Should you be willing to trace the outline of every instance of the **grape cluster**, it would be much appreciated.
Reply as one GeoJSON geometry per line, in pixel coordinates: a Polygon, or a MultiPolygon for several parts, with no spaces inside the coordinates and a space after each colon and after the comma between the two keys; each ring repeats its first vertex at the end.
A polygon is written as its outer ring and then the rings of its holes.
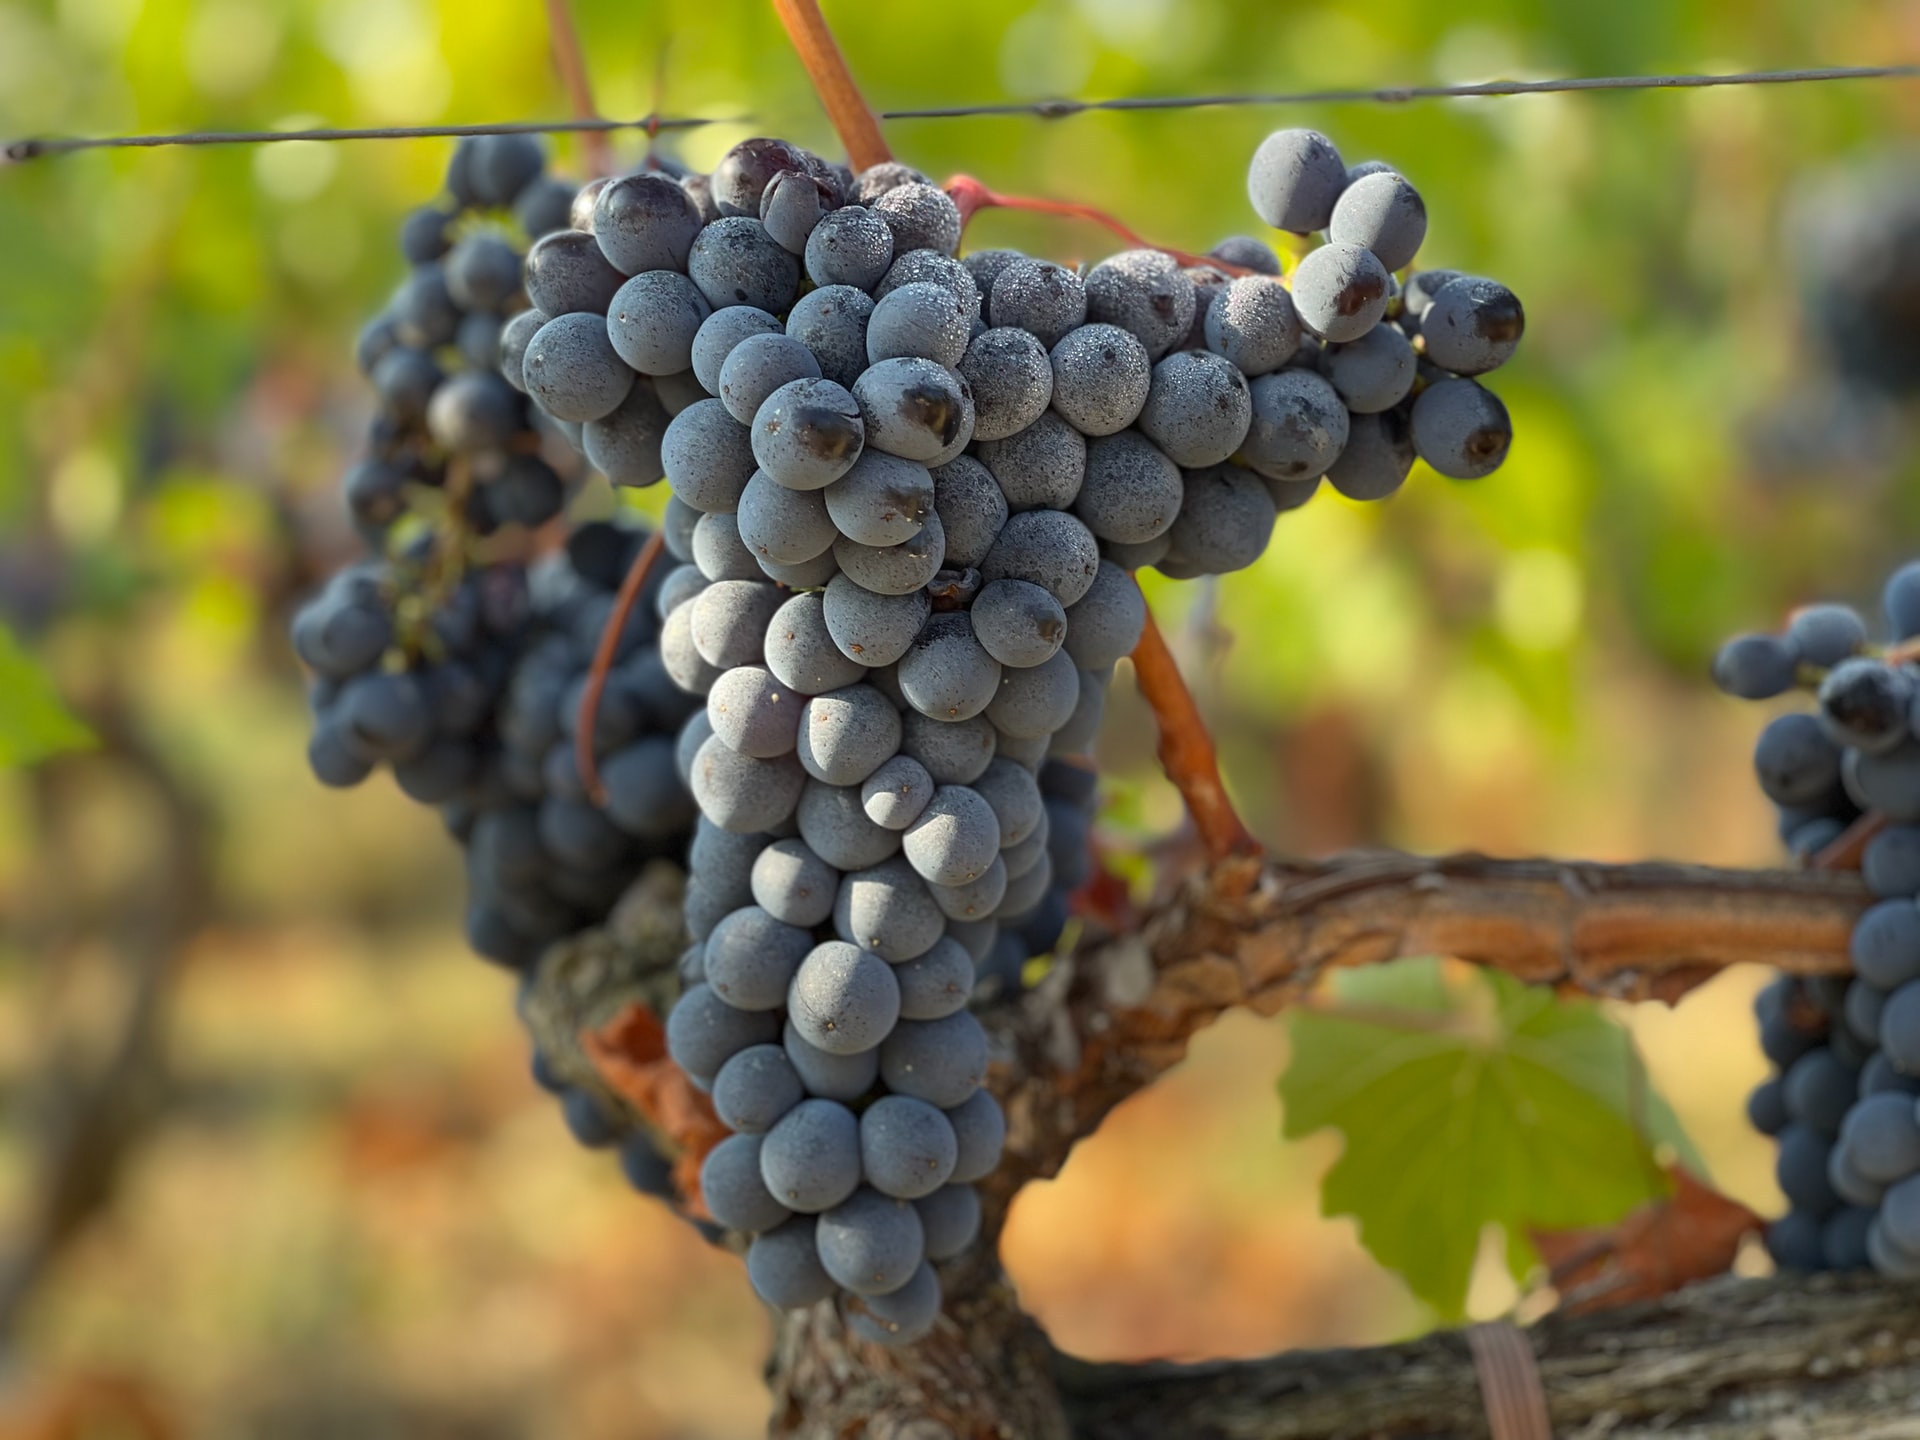
{"type": "Polygon", "coordinates": [[[1240,236],[1191,267],[1157,250],[1128,250],[1083,272],[1003,249],[957,257],[964,221],[953,199],[913,169],[891,162],[857,174],[776,138],[743,141],[708,176],[626,175],[584,189],[569,230],[541,238],[527,257],[530,309],[506,330],[501,367],[616,485],[669,484],[664,543],[678,563],[659,588],[660,660],[676,683],[706,704],[680,731],[678,758],[701,812],[690,853],[684,993],[669,1017],[668,1048],[732,1132],[704,1161],[702,1199],[718,1224],[746,1235],[753,1285],[775,1306],[804,1306],[845,1290],[858,1333],[888,1343],[922,1335],[940,1310],[936,1263],[964,1251],[980,1222],[975,1183],[996,1165],[1005,1122],[983,1083],[989,1044],[968,999],[1018,988],[1026,961],[1054,947],[1086,870],[1092,746],[1114,665],[1137,644],[1147,617],[1134,569],[1187,577],[1242,569],[1266,548],[1278,513],[1307,501],[1324,475],[1348,496],[1378,500],[1400,487],[1418,452],[1446,474],[1475,478],[1500,464],[1512,435],[1503,406],[1473,379],[1509,358],[1524,327],[1519,302],[1496,282],[1433,270],[1398,284],[1426,228],[1418,192],[1383,165],[1347,170],[1323,136],[1288,130],[1262,145],[1249,180],[1256,211],[1279,228],[1329,232],[1286,285],[1272,249],[1240,236]]]}
{"type": "Polygon", "coordinates": [[[505,525],[541,526],[559,514],[578,468],[555,466],[556,453],[542,441],[556,429],[502,378],[498,363],[503,335],[527,304],[522,257],[530,240],[568,225],[575,186],[546,174],[543,146],[529,135],[475,137],[456,148],[443,197],[410,213],[399,236],[409,272],[383,311],[362,329],[355,360],[375,391],[378,407],[369,429],[367,457],[349,471],[342,485],[354,523],[371,545],[381,548],[414,537],[421,521],[420,504],[431,493],[471,533],[486,535],[505,525]]]}
{"type": "Polygon", "coordinates": [[[1713,668],[1720,687],[1741,698],[1769,699],[1802,685],[1815,691],[1817,709],[1780,714],[1761,731],[1753,759],[1761,788],[1778,809],[1780,838],[1798,857],[1810,859],[1838,839],[1852,821],[1868,811],[1891,822],[1866,843],[1862,873],[1877,902],[1863,914],[1851,935],[1852,976],[1776,979],[1756,1001],[1762,1049],[1776,1071],[1749,1098],[1748,1117],[1761,1132],[1778,1139],[1777,1176],[1791,1210],[1769,1228],[1768,1244],[1778,1264],[1801,1270],[1873,1268],[1895,1278],[1920,1278],[1920,708],[1920,669],[1908,658],[1904,644],[1920,634],[1920,563],[1894,573],[1883,594],[1892,648],[1872,647],[1864,618],[1845,605],[1816,605],[1794,613],[1784,634],[1740,635],[1722,647],[1713,668]]]}
{"type": "MultiPolygon", "coordinates": [[[[576,731],[592,659],[645,530],[595,521],[574,527],[561,547],[539,558],[487,559],[480,542],[504,526],[539,527],[555,518],[585,469],[564,441],[576,440],[500,376],[503,340],[527,306],[521,254],[527,238],[567,228],[578,187],[545,175],[542,149],[529,136],[472,139],[456,149],[443,198],[412,213],[402,227],[402,248],[413,269],[385,311],[363,330],[357,355],[378,399],[365,459],[346,475],[344,499],[371,554],[338,572],[294,620],[294,648],[312,672],[310,766],[325,785],[354,786],[384,765],[411,800],[437,808],[465,855],[468,884],[466,931],[473,950],[531,980],[534,964],[550,945],[604,923],[653,860],[684,861],[695,808],[675,765],[675,736],[699,703],[674,684],[662,665],[651,589],[623,627],[593,728],[604,803],[590,801],[576,762],[576,731]]],[[[593,1147],[620,1143],[626,1171],[643,1190],[668,1194],[667,1157],[623,1111],[536,1051],[533,1077],[556,1095],[574,1136],[593,1147]]]]}

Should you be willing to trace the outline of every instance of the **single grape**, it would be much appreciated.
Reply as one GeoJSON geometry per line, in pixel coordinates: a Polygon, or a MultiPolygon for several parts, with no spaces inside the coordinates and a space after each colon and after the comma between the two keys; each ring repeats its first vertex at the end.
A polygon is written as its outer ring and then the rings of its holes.
{"type": "Polygon", "coordinates": [[[1207,348],[1228,361],[1249,379],[1276,371],[1294,357],[1301,345],[1301,327],[1290,291],[1278,280],[1263,275],[1234,278],[1216,298],[1204,316],[1203,335],[1207,348]]]}
{"type": "Polygon", "coordinates": [[[1857,1093],[1857,1070],[1843,1063],[1829,1048],[1819,1046],[1798,1059],[1786,1072],[1784,1095],[1789,1114],[1796,1122],[1826,1135],[1838,1134],[1842,1119],[1854,1103],[1857,1093]]]}
{"type": "Polygon", "coordinates": [[[993,725],[982,716],[955,723],[913,710],[904,715],[901,753],[921,763],[937,785],[968,785],[983,772],[995,755],[996,735],[993,725]]]}
{"type": "Polygon", "coordinates": [[[900,849],[901,836],[871,821],[862,807],[859,791],[850,787],[835,787],[813,780],[803,792],[796,812],[801,838],[825,861],[844,872],[866,869],[879,864],[900,849]]]}
{"type": "Polygon", "coordinates": [[[984,586],[969,611],[975,636],[991,658],[1006,666],[1025,667],[1043,663],[1059,651],[1067,636],[1066,612],[1051,593],[1025,580],[1003,579],[984,586]]]}
{"type": "Polygon", "coordinates": [[[1245,376],[1228,361],[1209,352],[1186,350],[1168,356],[1153,367],[1151,384],[1138,426],[1173,462],[1182,467],[1201,467],[1222,462],[1239,449],[1248,432],[1252,417],[1251,395],[1245,376]]]}
{"type": "Polygon", "coordinates": [[[1884,900],[1866,911],[1853,926],[1853,933],[1847,942],[1847,951],[1860,978],[1889,992],[1920,976],[1920,907],[1910,900],[1884,900]]]}
{"type": "Polygon", "coordinates": [[[828,513],[840,534],[857,544],[878,548],[899,545],[919,535],[934,507],[934,483],[925,466],[878,450],[866,452],[838,479],[822,491],[828,513]]]}
{"type": "Polygon", "coordinates": [[[1115,325],[1134,334],[1144,344],[1149,360],[1157,360],[1189,334],[1196,311],[1195,286],[1172,257],[1155,250],[1129,250],[1108,258],[1090,271],[1085,280],[1088,320],[1115,325]]]}
{"type": "Polygon", "coordinates": [[[1383,318],[1392,282],[1386,267],[1369,251],[1357,245],[1330,243],[1307,254],[1293,276],[1292,295],[1302,325],[1325,341],[1344,343],[1360,339],[1383,318]]]}
{"type": "Polygon", "coordinates": [[[860,1130],[864,1181],[884,1195],[907,1201],[926,1197],[945,1184],[956,1162],[958,1149],[953,1127],[940,1109],[909,1097],[890,1095],[878,1100],[861,1115],[860,1130]]]}
{"type": "Polygon", "coordinates": [[[1762,731],[1755,748],[1754,763],[1761,788],[1778,805],[1810,805],[1831,794],[1840,782],[1841,753],[1814,715],[1798,712],[1777,717],[1762,731]]]}
{"type": "Polygon", "coordinates": [[[757,466],[749,429],[733,418],[719,399],[704,399],[688,407],[669,422],[660,442],[663,472],[676,497],[697,511],[729,513],[737,510],[741,496],[757,466]]]}
{"type": "Polygon", "coordinates": [[[695,985],[681,994],[669,1014],[666,1028],[668,1050],[675,1063],[693,1077],[709,1085],[726,1061],[750,1046],[766,1043],[778,1034],[778,1021],[772,1011],[745,1011],[727,1004],[706,985],[695,985]]]}
{"type": "Polygon", "coordinates": [[[969,619],[964,613],[934,614],[898,663],[898,676],[902,692],[917,711],[941,720],[960,721],[980,714],[994,698],[1001,680],[1001,667],[976,639],[969,619]]]}
{"type": "Polygon", "coordinates": [[[585,422],[608,415],[625,400],[636,380],[635,372],[622,361],[609,340],[606,325],[601,313],[560,313],[536,333],[525,352],[523,375],[527,391],[541,406],[558,419],[585,422]]]}
{"type": "Polygon", "coordinates": [[[1458,479],[1477,479],[1491,473],[1504,462],[1512,441],[1512,425],[1504,404],[1498,397],[1471,379],[1444,379],[1428,386],[1412,404],[1410,441],[1418,455],[1441,474],[1458,479]]]}
{"type": "Polygon", "coordinates": [[[709,1152],[701,1167],[701,1195],[715,1222],[728,1229],[751,1233],[774,1229],[790,1218],[793,1213],[773,1196],[761,1174],[762,1136],[755,1134],[734,1134],[722,1141],[709,1152]]]}
{"type": "Polygon", "coordinates": [[[1776,1160],[1776,1179],[1792,1206],[1817,1218],[1822,1218],[1838,1207],[1838,1197],[1834,1194],[1827,1173],[1831,1139],[1801,1125],[1793,1124],[1781,1133],[1776,1160]]]}
{"type": "Polygon", "coordinates": [[[507,308],[521,293],[522,262],[514,247],[498,234],[483,230],[470,233],[460,240],[446,257],[444,271],[448,293],[456,305],[467,311],[497,311],[507,308]]]}
{"type": "Polygon", "coordinates": [[[831,1296],[836,1286],[819,1261],[815,1231],[817,1223],[812,1215],[798,1215],[781,1226],[756,1236],[747,1250],[746,1261],[748,1275],[753,1288],[763,1301],[777,1308],[792,1310],[803,1309],[831,1296]]]}
{"type": "Polygon", "coordinates": [[[944,564],[957,568],[977,567],[982,564],[1008,518],[1009,507],[1005,496],[991,472],[978,459],[965,455],[931,471],[935,486],[935,510],[941,522],[945,537],[944,564]]]}
{"type": "Polygon", "coordinates": [[[589,462],[615,485],[643,487],[657,483],[665,473],[664,442],[671,420],[649,380],[637,380],[625,399],[610,414],[586,423],[583,435],[584,452],[589,462]]]}
{"type": "Polygon", "coordinates": [[[798,294],[799,264],[795,257],[779,245],[756,219],[741,215],[727,217],[704,227],[692,243],[687,264],[688,276],[717,312],[724,307],[746,305],[774,314],[786,312],[798,294]]]}
{"type": "Polygon", "coordinates": [[[787,251],[796,256],[804,255],[809,236],[825,216],[839,207],[840,197],[836,186],[820,176],[803,169],[781,171],[769,181],[760,198],[758,216],[770,236],[787,251]]]}
{"type": "Polygon", "coordinates": [[[908,1020],[937,1020],[966,1007],[974,985],[974,964],[966,949],[954,939],[943,936],[923,954],[895,966],[895,974],[901,988],[901,1018],[908,1020]]]}
{"type": "Polygon", "coordinates": [[[820,287],[846,285],[868,292],[884,278],[894,259],[893,231],[883,218],[866,208],[858,206],[839,209],[823,217],[806,238],[805,261],[808,276],[820,287]]]}
{"type": "Polygon", "coordinates": [[[794,813],[806,781],[805,773],[791,754],[769,759],[738,754],[716,734],[701,744],[694,761],[690,788],[703,813],[721,828],[739,833],[762,833],[780,824],[794,813]]]}
{"type": "Polygon", "coordinates": [[[951,1181],[957,1185],[983,1179],[997,1169],[1006,1138],[1005,1118],[999,1103],[985,1090],[977,1090],[957,1105],[947,1109],[946,1116],[956,1135],[958,1153],[951,1181]]]}
{"type": "MultiPolygon", "coordinates": [[[[1115,324],[1089,323],[1071,330],[1051,348],[1052,409],[1085,436],[1104,436],[1120,431],[1139,419],[1149,396],[1153,373],[1146,346],[1135,335],[1115,324]]],[[[1010,501],[1019,502],[1010,492],[1010,501]]]]}
{"type": "Polygon", "coordinates": [[[805,1041],[789,1020],[783,1033],[782,1045],[811,1096],[849,1102],[861,1099],[878,1080],[878,1050],[869,1050],[852,1055],[841,1055],[819,1049],[805,1041]]]}
{"type": "Polygon", "coordinates": [[[850,390],[868,365],[867,334],[875,304],[865,292],[848,285],[829,285],[808,292],[795,303],[787,318],[786,334],[806,345],[814,356],[824,377],[850,390]]]}
{"type": "Polygon", "coordinates": [[[760,1153],[762,1179],[773,1196],[787,1209],[814,1215],[838,1205],[857,1190],[860,1176],[859,1124],[852,1111],[833,1099],[809,1097],[791,1109],[764,1135],[760,1153]]]}
{"type": "Polygon", "coordinates": [[[1045,413],[1052,399],[1054,382],[1053,361],[1034,334],[1016,327],[1004,326],[983,331],[972,338],[956,368],[971,388],[975,407],[974,439],[983,442],[1002,440],[1029,427],[1045,413]]]}
{"type": "Polygon", "coordinates": [[[863,545],[842,534],[833,542],[833,555],[838,566],[850,581],[875,594],[889,596],[910,595],[931,584],[942,568],[945,544],[944,531],[937,513],[929,509],[918,535],[894,545],[880,547],[863,545]]]}
{"type": "Polygon", "coordinates": [[[603,318],[626,277],[608,262],[593,235],[571,230],[553,232],[536,240],[528,252],[523,266],[527,297],[535,308],[556,318],[575,312],[603,318]]]}
{"type": "Polygon", "coordinates": [[[1420,330],[1427,358],[1454,375],[1473,376],[1498,368],[1512,356],[1524,332],[1524,310],[1514,293],[1496,281],[1475,277],[1458,277],[1438,291],[1420,319],[1420,330]]]}
{"type": "Polygon", "coordinates": [[[864,666],[891,665],[905,653],[929,617],[930,607],[925,591],[918,589],[899,595],[880,595],[865,589],[843,573],[827,583],[821,611],[827,632],[844,656],[864,666]]]}
{"type": "Polygon", "coordinates": [[[1907,742],[1912,733],[1908,717],[1917,693],[1912,670],[1865,657],[1844,660],[1831,669],[1818,690],[1819,721],[1836,745],[1853,747],[1869,755],[1886,755],[1907,742]]]}
{"type": "Polygon", "coordinates": [[[900,1021],[880,1047],[881,1076],[894,1093],[918,1098],[948,1111],[963,1104],[982,1087],[988,1060],[987,1036],[974,1015],[964,1010],[941,1019],[929,1021],[900,1021]]]}
{"type": "Polygon", "coordinates": [[[861,803],[866,815],[876,824],[890,830],[903,830],[923,811],[935,788],[932,778],[921,763],[905,755],[896,755],[880,765],[861,785],[861,803]]]}
{"type": "Polygon", "coordinates": [[[1797,683],[1798,652],[1782,637],[1760,634],[1735,636],[1721,646],[1712,664],[1712,679],[1716,686],[1727,694],[1744,699],[1767,699],[1784,693],[1797,683]]]}
{"type": "Polygon", "coordinates": [[[1127,571],[1104,559],[1087,594],[1066,611],[1067,625],[1065,650],[1081,669],[1105,669],[1133,651],[1144,629],[1147,606],[1137,583],[1127,571]]]}
{"type": "Polygon", "coordinates": [[[1241,452],[1244,462],[1269,480],[1304,481],[1324,474],[1348,443],[1352,418],[1328,381],[1311,371],[1295,369],[1262,376],[1250,383],[1252,418],[1241,452]]]}
{"type": "Polygon", "coordinates": [[[1335,203],[1327,227],[1331,242],[1358,245],[1372,252],[1387,270],[1396,271],[1411,263],[1425,237],[1427,222],[1426,206],[1418,191],[1403,177],[1390,171],[1381,171],[1350,180],[1335,203]]]}
{"type": "Polygon", "coordinates": [[[893,234],[894,250],[898,255],[925,248],[950,256],[958,249],[962,228],[960,214],[953,200],[935,186],[921,181],[908,181],[891,188],[872,201],[870,209],[888,225],[893,234]]]}
{"type": "Polygon", "coordinates": [[[1328,227],[1338,199],[1348,184],[1346,167],[1333,143],[1324,135],[1314,130],[1298,128],[1272,132],[1257,149],[1249,167],[1248,194],[1254,210],[1263,221],[1277,229],[1305,234],[1328,227]]]}
{"type": "Polygon", "coordinates": [[[723,581],[757,583],[762,579],[755,556],[742,539],[737,514],[713,513],[702,516],[694,528],[693,559],[703,576],[714,584],[723,581]]]}
{"type": "Polygon", "coordinates": [[[907,357],[883,360],[865,371],[851,389],[860,406],[869,447],[931,466],[948,463],[964,449],[972,435],[974,414],[971,390],[958,374],[930,360],[907,357]]]}
{"type": "Polygon", "coordinates": [[[1351,499],[1367,501],[1384,499],[1397,492],[1410,473],[1416,454],[1411,432],[1408,407],[1402,406],[1375,414],[1356,414],[1351,417],[1348,442],[1324,476],[1336,490],[1351,499]]]}
{"type": "Polygon", "coordinates": [[[905,857],[919,875],[935,884],[952,886],[968,883],[983,874],[997,858],[1000,841],[998,821],[989,803],[973,789],[962,785],[941,785],[920,815],[907,828],[901,837],[905,857]]]}
{"type": "Polygon", "coordinates": [[[794,926],[811,927],[821,924],[831,915],[840,884],[841,875],[798,838],[777,840],[756,856],[750,880],[754,902],[782,921],[794,926]]]}
{"type": "Polygon", "coordinates": [[[755,413],[751,433],[752,454],[768,477],[789,489],[811,491],[831,486],[849,471],[860,458],[865,435],[857,403],[848,391],[833,381],[819,378],[801,378],[789,382],[767,395],[755,413]]]}
{"type": "Polygon", "coordinates": [[[1056,413],[1043,413],[1027,428],[1002,439],[981,444],[977,455],[997,484],[1006,510],[1064,509],[1072,505],[1084,482],[1089,447],[1081,432],[1056,413]]]}
{"type": "MultiPolygon", "coordinates": [[[[1398,326],[1382,323],[1351,344],[1326,346],[1321,355],[1321,369],[1351,413],[1376,413],[1396,407],[1410,393],[1418,366],[1411,346],[1398,326]]],[[[1438,425],[1429,447],[1442,454],[1438,425]]],[[[1454,442],[1454,450],[1460,450],[1461,442],[1454,442]]]]}
{"type": "Polygon", "coordinates": [[[1803,663],[1821,667],[1833,667],[1861,650],[1869,641],[1866,626],[1859,613],[1848,606],[1835,604],[1818,604],[1800,608],[1790,617],[1787,639],[1797,650],[1803,663]]]}
{"type": "Polygon", "coordinates": [[[867,357],[870,363],[902,357],[922,358],[947,367],[957,366],[968,349],[971,333],[971,319],[964,304],[948,289],[935,283],[921,282],[894,289],[874,306],[866,328],[867,357]]]}
{"type": "Polygon", "coordinates": [[[847,874],[843,880],[835,903],[834,924],[838,936],[895,964],[925,953],[941,938],[945,921],[926,885],[904,860],[895,856],[873,867],[847,874]]]}
{"type": "Polygon", "coordinates": [[[997,328],[1015,328],[1031,334],[1042,347],[1049,350],[1073,329],[1083,324],[1088,316],[1086,284],[1073,271],[1049,261],[1024,258],[1007,263],[992,280],[986,307],[989,324],[997,328]]]}
{"type": "Polygon", "coordinates": [[[834,786],[860,785],[880,764],[897,752],[902,733],[900,714],[881,693],[867,685],[854,685],[807,699],[800,714],[797,755],[803,768],[815,779],[834,786]]]}
{"type": "Polygon", "coordinates": [[[885,1196],[862,1186],[843,1202],[821,1214],[816,1229],[816,1242],[824,1269],[839,1285],[860,1295],[881,1296],[904,1287],[921,1267],[924,1257],[924,1234],[918,1212],[910,1202],[885,1196]]]}
{"type": "Polygon", "coordinates": [[[1259,275],[1277,277],[1282,273],[1279,259],[1268,244],[1249,236],[1237,235],[1228,237],[1208,250],[1208,256],[1245,269],[1256,271],[1259,275]]]}
{"type": "Polygon", "coordinates": [[[1883,609],[1894,641],[1903,641],[1920,633],[1920,562],[1913,562],[1896,571],[1887,581],[1883,593],[1883,609]]]}
{"type": "Polygon", "coordinates": [[[846,942],[830,941],[814,947],[802,961],[792,983],[788,1001],[789,1017],[798,1035],[816,1048],[843,1055],[873,1049],[894,1031],[899,1014],[899,986],[888,963],[879,956],[846,942]]]}
{"type": "Polygon", "coordinates": [[[1920,983],[1909,981],[1892,990],[1882,1011],[1880,1034],[1881,1046],[1892,1065],[1903,1074],[1920,1076],[1920,983]]]}
{"type": "Polygon", "coordinates": [[[986,709],[986,715],[1001,733],[1017,739],[1038,739],[1050,736],[1067,724],[1079,700],[1080,674],[1067,654],[1059,652],[1042,664],[1024,669],[1007,669],[1002,673],[998,690],[986,709]]]}

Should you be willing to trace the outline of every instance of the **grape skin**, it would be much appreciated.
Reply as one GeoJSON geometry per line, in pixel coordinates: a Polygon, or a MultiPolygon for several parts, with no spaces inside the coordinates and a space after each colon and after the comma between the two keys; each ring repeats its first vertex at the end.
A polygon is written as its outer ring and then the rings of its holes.
{"type": "Polygon", "coordinates": [[[815,946],[801,963],[793,979],[788,1000],[789,1018],[799,1036],[817,1049],[840,1055],[855,1054],[878,1046],[894,1031],[899,1014],[899,987],[890,967],[883,958],[845,942],[831,941],[815,946]]]}
{"type": "Polygon", "coordinates": [[[841,1203],[857,1189],[860,1176],[859,1125],[854,1113],[835,1100],[810,1097],[792,1108],[763,1138],[760,1154],[762,1177],[767,1189],[787,1209],[804,1214],[817,1214],[841,1203]]]}
{"type": "Polygon", "coordinates": [[[816,854],[799,838],[778,839],[760,852],[753,864],[750,882],[754,903],[790,925],[811,928],[825,922],[832,913],[841,880],[840,873],[816,854]]]}

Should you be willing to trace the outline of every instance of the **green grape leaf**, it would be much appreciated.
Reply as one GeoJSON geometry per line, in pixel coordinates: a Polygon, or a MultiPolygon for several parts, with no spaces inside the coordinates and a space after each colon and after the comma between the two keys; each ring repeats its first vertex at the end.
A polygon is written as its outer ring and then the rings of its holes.
{"type": "Polygon", "coordinates": [[[1527,1230],[1606,1225],[1666,1191],[1655,1148],[1670,1145],[1682,1163],[1704,1174],[1671,1109],[1652,1091],[1630,1036],[1591,1001],[1566,1000],[1502,974],[1422,959],[1341,972],[1326,1009],[1298,1009],[1291,1015],[1292,1059],[1280,1083],[1288,1139],[1328,1127],[1344,1133],[1345,1149],[1322,1183],[1322,1212],[1355,1217],[1366,1249],[1446,1319],[1463,1318],[1471,1271],[1487,1224],[1505,1227],[1509,1265],[1520,1279],[1535,1261],[1527,1230]]]}
{"type": "Polygon", "coordinates": [[[86,747],[94,743],[90,730],[64,706],[44,668],[22,648],[9,629],[0,624],[0,768],[26,766],[62,752],[86,747]]]}

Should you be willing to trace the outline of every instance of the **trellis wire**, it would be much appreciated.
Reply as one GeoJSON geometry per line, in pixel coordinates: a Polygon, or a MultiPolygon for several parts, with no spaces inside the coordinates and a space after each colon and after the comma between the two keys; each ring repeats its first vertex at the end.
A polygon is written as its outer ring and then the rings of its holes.
{"type": "MultiPolygon", "coordinates": [[[[943,119],[1024,116],[1055,120],[1088,113],[1349,103],[1399,104],[1428,99],[1513,97],[1539,94],[1705,88],[1920,77],[1920,65],[1904,64],[1645,76],[1579,77],[1532,81],[1495,81],[1469,84],[1340,89],[1236,95],[1226,94],[1179,97],[1125,97],[1091,101],[1067,99],[899,109],[880,112],[881,120],[943,119]]],[[[632,120],[594,119],[423,126],[182,133],[85,138],[33,138],[10,141],[0,151],[0,162],[13,163],[89,150],[317,141],[471,137],[481,135],[604,132],[635,129],[653,133],[738,121],[747,117],[648,117],[632,120]]]]}

